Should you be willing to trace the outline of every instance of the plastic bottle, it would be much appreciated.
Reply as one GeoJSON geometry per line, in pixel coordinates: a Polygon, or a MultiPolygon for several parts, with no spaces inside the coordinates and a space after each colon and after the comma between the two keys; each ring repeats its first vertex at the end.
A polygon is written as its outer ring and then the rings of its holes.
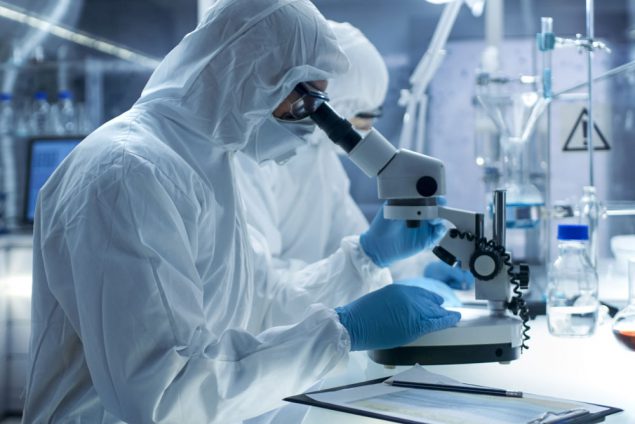
{"type": "Polygon", "coordinates": [[[46,93],[42,91],[37,91],[34,96],[34,100],[32,106],[30,121],[30,131],[32,135],[44,135],[51,132],[51,120],[50,105],[48,102],[46,93]]]}
{"type": "Polygon", "coordinates": [[[58,101],[51,110],[53,119],[53,126],[55,134],[66,135],[72,135],[77,134],[77,117],[72,94],[69,90],[63,90],[58,93],[58,101]]]}
{"type": "Polygon", "coordinates": [[[552,335],[574,337],[590,336],[594,333],[598,319],[598,277],[595,269],[592,265],[587,253],[588,229],[587,225],[558,225],[558,244],[559,254],[549,272],[549,281],[547,293],[547,313],[549,330],[552,335]]]}

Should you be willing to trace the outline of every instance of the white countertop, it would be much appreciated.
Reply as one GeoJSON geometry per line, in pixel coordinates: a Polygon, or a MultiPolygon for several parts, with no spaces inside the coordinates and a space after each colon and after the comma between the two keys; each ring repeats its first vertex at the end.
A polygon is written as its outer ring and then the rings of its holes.
{"type": "MultiPolygon", "coordinates": [[[[429,370],[466,382],[594,403],[617,407],[626,411],[606,418],[607,423],[635,424],[635,352],[626,349],[612,336],[610,320],[599,326],[595,335],[589,338],[575,339],[553,337],[548,333],[546,317],[542,316],[531,322],[530,347],[518,360],[507,365],[491,364],[428,366],[429,370]]],[[[389,370],[366,359],[363,353],[354,353],[346,371],[330,377],[323,382],[322,388],[354,383],[397,373],[407,368],[401,367],[389,370]]],[[[331,423],[379,423],[384,421],[312,407],[302,424],[331,423]]]]}

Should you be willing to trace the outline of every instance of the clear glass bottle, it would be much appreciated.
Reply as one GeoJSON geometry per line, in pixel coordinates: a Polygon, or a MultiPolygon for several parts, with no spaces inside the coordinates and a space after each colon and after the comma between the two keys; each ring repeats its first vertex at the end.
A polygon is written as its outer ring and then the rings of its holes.
{"type": "Polygon", "coordinates": [[[30,133],[35,136],[44,135],[48,135],[51,129],[50,105],[47,99],[48,97],[46,93],[42,91],[38,91],[34,95],[30,120],[30,133]]]}
{"type": "Polygon", "coordinates": [[[570,337],[581,337],[593,335],[598,321],[598,277],[595,269],[592,265],[587,253],[588,227],[584,225],[558,225],[558,244],[559,254],[549,272],[549,282],[547,292],[547,313],[549,330],[552,335],[570,337]]]}
{"type": "Polygon", "coordinates": [[[51,114],[53,123],[54,133],[61,135],[73,135],[77,134],[77,118],[72,93],[67,90],[61,90],[58,95],[58,101],[51,109],[51,114]]]}
{"type": "Polygon", "coordinates": [[[612,328],[613,333],[617,339],[621,342],[628,348],[635,351],[635,257],[628,260],[628,274],[629,294],[628,305],[615,316],[612,328]]]}

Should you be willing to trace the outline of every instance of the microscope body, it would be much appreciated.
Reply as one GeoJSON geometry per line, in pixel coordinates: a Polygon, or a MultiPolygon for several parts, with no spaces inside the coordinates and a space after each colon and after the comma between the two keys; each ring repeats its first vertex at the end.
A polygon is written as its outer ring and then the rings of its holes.
{"type": "Polygon", "coordinates": [[[371,360],[384,365],[425,365],[494,362],[508,363],[520,356],[525,341],[524,320],[509,314],[510,305],[520,302],[515,308],[517,314],[523,302],[518,290],[528,288],[529,275],[528,268],[521,266],[519,271],[514,271],[510,253],[505,250],[505,191],[494,192],[493,233],[490,238],[485,235],[484,215],[480,213],[447,207],[439,204],[438,197],[445,195],[445,173],[443,163],[437,159],[404,149],[396,149],[374,129],[348,156],[369,175],[377,177],[378,197],[386,201],[384,208],[384,218],[404,220],[411,226],[417,226],[421,220],[442,219],[451,223],[452,227],[433,250],[440,259],[452,266],[457,266],[469,271],[475,276],[475,299],[487,302],[487,308],[456,308],[462,315],[461,321],[454,327],[428,334],[408,345],[397,348],[369,351],[371,360]],[[372,162],[366,159],[374,151],[381,151],[380,160],[372,162]]]}
{"type": "Polygon", "coordinates": [[[440,364],[486,362],[508,362],[518,358],[526,337],[528,315],[520,290],[528,287],[529,273],[527,266],[520,266],[520,271],[516,272],[509,253],[505,249],[505,191],[497,191],[494,200],[494,222],[492,238],[487,238],[484,233],[484,214],[446,207],[439,204],[438,199],[446,194],[444,165],[440,160],[415,152],[396,148],[377,131],[373,129],[363,137],[354,130],[349,122],[337,115],[325,101],[310,117],[332,140],[346,151],[349,157],[368,177],[377,177],[378,197],[386,201],[383,212],[386,219],[405,220],[409,227],[417,227],[422,220],[441,219],[449,221],[453,226],[433,251],[444,262],[470,271],[475,277],[475,298],[487,302],[487,308],[467,310],[461,307],[462,318],[457,326],[428,334],[408,345],[392,349],[369,351],[369,356],[376,362],[386,365],[440,364]],[[509,315],[509,310],[522,317],[522,319],[509,315]]]}

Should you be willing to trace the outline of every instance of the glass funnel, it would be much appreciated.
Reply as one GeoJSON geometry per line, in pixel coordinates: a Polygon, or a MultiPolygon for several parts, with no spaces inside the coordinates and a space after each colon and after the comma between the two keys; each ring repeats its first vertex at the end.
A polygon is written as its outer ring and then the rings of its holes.
{"type": "Polygon", "coordinates": [[[489,78],[479,79],[477,90],[477,97],[486,113],[495,124],[500,134],[500,141],[503,158],[502,165],[503,188],[507,189],[507,228],[534,228],[539,224],[541,209],[544,205],[544,199],[537,187],[530,182],[528,142],[532,135],[537,122],[551,100],[544,97],[533,88],[537,82],[535,78],[522,77],[518,79],[498,78],[489,78]]]}
{"type": "Polygon", "coordinates": [[[635,258],[628,259],[628,272],[629,298],[628,305],[615,316],[612,328],[613,333],[618,340],[631,350],[635,350],[635,258]]]}

